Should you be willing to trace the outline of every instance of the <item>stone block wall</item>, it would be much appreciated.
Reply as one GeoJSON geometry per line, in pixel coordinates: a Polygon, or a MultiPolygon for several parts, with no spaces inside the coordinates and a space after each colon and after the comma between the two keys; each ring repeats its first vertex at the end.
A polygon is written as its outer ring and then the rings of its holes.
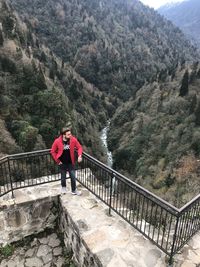
{"type": "Polygon", "coordinates": [[[43,231],[47,228],[54,228],[56,224],[58,213],[58,205],[59,199],[57,195],[52,197],[46,197],[41,199],[33,200],[29,200],[28,202],[18,203],[16,204],[14,203],[0,208],[0,245],[3,245],[17,241],[18,241],[27,236],[38,233],[43,231]]]}
{"type": "MultiPolygon", "coordinates": [[[[80,225],[77,225],[72,219],[70,215],[62,204],[60,202],[59,209],[59,225],[60,229],[63,234],[64,241],[65,245],[67,248],[71,248],[73,252],[73,260],[77,266],[88,267],[99,267],[103,266],[96,254],[93,254],[86,244],[82,238],[81,240],[81,236],[79,228],[80,225]]],[[[87,224],[86,226],[83,221],[80,220],[78,223],[81,224],[81,229],[87,228],[87,224]]]]}
{"type": "Polygon", "coordinates": [[[84,230],[87,227],[81,219],[78,223],[75,223],[61,200],[59,195],[54,195],[56,196],[43,197],[33,200],[24,201],[19,203],[15,203],[15,199],[14,201],[8,204],[0,207],[0,246],[14,242],[19,241],[28,236],[34,235],[44,231],[48,228],[55,229],[55,227],[59,227],[59,231],[63,234],[63,238],[66,248],[73,251],[73,259],[77,266],[83,266],[101,267],[102,265],[97,256],[91,252],[86,243],[81,238],[80,229],[84,230]]]}

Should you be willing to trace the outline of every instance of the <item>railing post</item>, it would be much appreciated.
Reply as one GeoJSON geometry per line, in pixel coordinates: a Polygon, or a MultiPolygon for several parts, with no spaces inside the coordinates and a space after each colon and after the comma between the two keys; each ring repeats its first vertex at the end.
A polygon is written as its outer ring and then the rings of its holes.
{"type": "Polygon", "coordinates": [[[179,217],[179,213],[176,221],[175,229],[173,237],[173,242],[171,250],[170,258],[169,259],[169,263],[168,267],[172,267],[173,265],[174,248],[177,236],[178,225],[180,216],[179,217]]]}
{"type": "Polygon", "coordinates": [[[12,195],[12,198],[14,198],[14,194],[12,181],[11,172],[10,163],[10,159],[8,156],[8,163],[9,177],[10,183],[12,195]]]}
{"type": "Polygon", "coordinates": [[[112,171],[110,182],[110,191],[109,206],[109,215],[111,215],[111,211],[112,197],[113,185],[113,181],[114,175],[112,171]]]}

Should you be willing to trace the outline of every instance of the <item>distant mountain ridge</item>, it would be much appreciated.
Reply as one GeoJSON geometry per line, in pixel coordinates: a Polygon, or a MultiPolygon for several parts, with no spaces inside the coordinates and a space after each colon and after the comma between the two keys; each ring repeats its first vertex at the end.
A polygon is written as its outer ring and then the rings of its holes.
{"type": "Polygon", "coordinates": [[[170,8],[173,8],[177,6],[183,2],[184,1],[189,1],[187,0],[180,0],[176,2],[170,1],[169,1],[165,4],[158,8],[157,10],[162,9],[168,10],[166,9],[170,8]]]}
{"type": "Polygon", "coordinates": [[[200,1],[198,0],[185,0],[184,2],[169,5],[165,5],[158,9],[157,11],[171,21],[177,26],[195,43],[200,47],[200,1]]]}

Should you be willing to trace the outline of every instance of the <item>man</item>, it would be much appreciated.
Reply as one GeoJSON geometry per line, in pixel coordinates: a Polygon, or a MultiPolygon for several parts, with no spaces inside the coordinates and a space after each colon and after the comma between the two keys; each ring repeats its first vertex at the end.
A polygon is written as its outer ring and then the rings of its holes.
{"type": "Polygon", "coordinates": [[[78,162],[80,163],[82,160],[82,152],[83,152],[81,144],[78,141],[73,135],[72,137],[71,131],[70,129],[66,127],[67,128],[62,128],[61,133],[59,137],[55,139],[51,149],[51,154],[56,163],[59,165],[61,174],[61,193],[66,193],[66,172],[68,171],[70,176],[71,182],[71,193],[74,195],[79,195],[82,193],[76,190],[76,181],[74,165],[75,165],[75,154],[74,156],[75,149],[77,149],[78,155],[78,162]]]}

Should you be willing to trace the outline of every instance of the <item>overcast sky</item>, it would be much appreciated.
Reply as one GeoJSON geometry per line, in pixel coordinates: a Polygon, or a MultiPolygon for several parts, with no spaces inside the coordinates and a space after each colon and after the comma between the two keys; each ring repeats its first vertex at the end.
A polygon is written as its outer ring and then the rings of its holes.
{"type": "Polygon", "coordinates": [[[167,3],[171,3],[172,1],[172,3],[181,2],[185,0],[139,0],[146,5],[147,5],[156,9],[163,5],[167,3]]]}

